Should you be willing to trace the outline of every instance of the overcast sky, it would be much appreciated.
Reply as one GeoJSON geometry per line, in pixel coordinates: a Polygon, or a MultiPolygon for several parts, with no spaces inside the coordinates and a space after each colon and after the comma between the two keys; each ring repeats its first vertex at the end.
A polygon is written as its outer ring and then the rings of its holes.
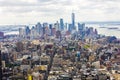
{"type": "Polygon", "coordinates": [[[0,0],[0,25],[3,24],[33,24],[39,22],[47,22],[51,23],[56,22],[60,18],[64,18],[64,22],[70,22],[71,20],[71,13],[74,12],[76,17],[76,22],[87,21],[120,21],[120,0],[0,0]]]}

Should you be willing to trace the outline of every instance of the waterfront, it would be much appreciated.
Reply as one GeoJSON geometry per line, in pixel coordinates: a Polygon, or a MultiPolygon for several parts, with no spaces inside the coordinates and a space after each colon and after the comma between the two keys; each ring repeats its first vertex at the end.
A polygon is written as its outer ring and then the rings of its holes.
{"type": "Polygon", "coordinates": [[[115,37],[120,38],[120,34],[119,36],[120,32],[120,23],[115,23],[115,24],[111,22],[112,23],[106,23],[92,24],[87,24],[85,25],[89,27],[90,26],[91,26],[97,29],[99,34],[105,35],[108,36],[117,36],[115,37]],[[108,29],[110,28],[119,28],[117,29],[108,29]]]}
{"type": "MultiPolygon", "coordinates": [[[[103,35],[110,36],[117,36],[115,37],[120,38],[120,34],[119,36],[120,32],[120,22],[115,23],[111,22],[108,23],[106,22],[92,23],[90,22],[85,24],[87,25],[85,26],[92,27],[98,30],[98,33],[103,35]],[[113,29],[109,29],[107,28],[113,28],[113,29]],[[115,30],[114,28],[118,28],[116,29],[115,30]]],[[[0,31],[2,31],[6,34],[5,35],[15,34],[19,34],[19,28],[22,28],[20,27],[24,28],[25,26],[26,25],[15,26],[17,25],[5,26],[3,28],[2,24],[0,27],[0,31]]]]}

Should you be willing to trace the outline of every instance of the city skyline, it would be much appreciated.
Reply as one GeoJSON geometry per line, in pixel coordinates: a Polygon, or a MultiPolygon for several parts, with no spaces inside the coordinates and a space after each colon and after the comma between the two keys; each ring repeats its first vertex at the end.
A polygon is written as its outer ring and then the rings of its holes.
{"type": "Polygon", "coordinates": [[[60,1],[52,0],[28,0],[30,1],[24,0],[15,0],[17,1],[9,0],[10,1],[4,0],[0,0],[0,25],[5,24],[33,24],[37,22],[46,22],[53,23],[57,21],[61,18],[65,19],[64,20],[64,22],[71,22],[71,18],[70,16],[72,12],[74,12],[76,17],[75,20],[76,22],[89,21],[120,21],[120,9],[119,0],[58,0],[60,1]]]}

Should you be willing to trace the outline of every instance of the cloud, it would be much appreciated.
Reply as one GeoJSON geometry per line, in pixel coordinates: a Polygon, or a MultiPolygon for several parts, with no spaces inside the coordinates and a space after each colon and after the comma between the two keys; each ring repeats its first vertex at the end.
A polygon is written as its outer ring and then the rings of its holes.
{"type": "MultiPolygon", "coordinates": [[[[119,6],[120,0],[0,0],[0,15],[1,19],[0,20],[3,18],[5,19],[9,19],[10,17],[10,16],[14,17],[13,21],[15,21],[20,18],[22,22],[22,17],[26,17],[26,20],[30,21],[30,19],[34,18],[34,16],[38,19],[47,17],[45,20],[46,22],[48,18],[55,20],[57,18],[64,17],[68,22],[71,16],[70,15],[72,11],[76,13],[77,17],[76,19],[79,21],[83,20],[87,20],[92,21],[93,19],[96,20],[120,20],[120,4],[119,6]]],[[[6,23],[8,23],[7,21],[6,23]]]]}

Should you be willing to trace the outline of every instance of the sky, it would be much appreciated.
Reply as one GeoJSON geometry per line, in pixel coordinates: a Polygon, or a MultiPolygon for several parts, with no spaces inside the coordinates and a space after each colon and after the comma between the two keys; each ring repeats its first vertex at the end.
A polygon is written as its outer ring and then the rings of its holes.
{"type": "Polygon", "coordinates": [[[64,19],[64,22],[71,22],[71,13],[74,12],[75,14],[76,23],[77,22],[94,21],[120,21],[120,0],[0,0],[0,25],[7,24],[33,24],[39,22],[46,22],[53,23],[62,18],[64,19]]]}

